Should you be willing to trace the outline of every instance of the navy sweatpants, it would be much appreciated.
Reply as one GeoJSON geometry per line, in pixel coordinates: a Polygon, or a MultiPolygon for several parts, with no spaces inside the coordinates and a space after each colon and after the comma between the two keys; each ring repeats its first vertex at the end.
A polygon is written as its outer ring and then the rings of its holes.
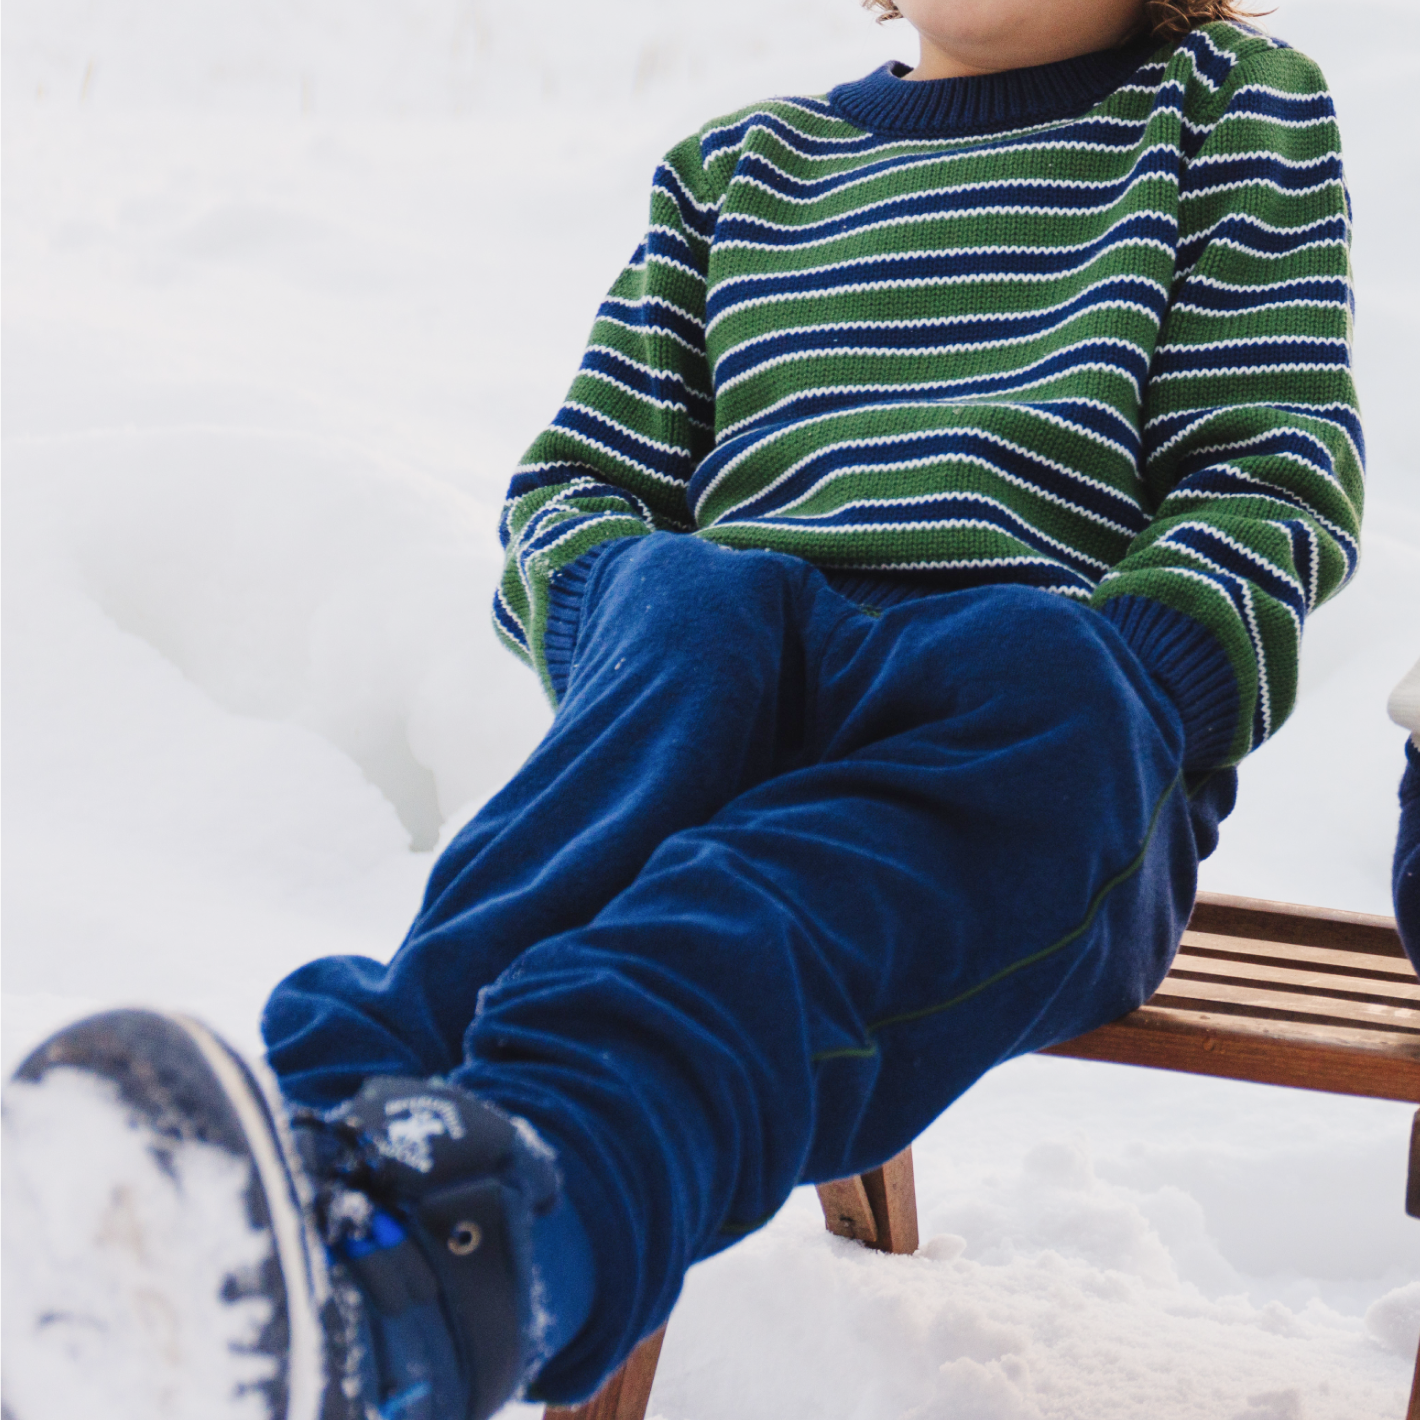
{"type": "Polygon", "coordinates": [[[1420,750],[1412,739],[1406,743],[1407,766],[1400,788],[1401,814],[1393,874],[1393,896],[1400,935],[1412,962],[1420,971],[1420,750]]]}
{"type": "Polygon", "coordinates": [[[374,1073],[444,1074],[531,1123],[558,1150],[568,1195],[592,1238],[597,1294],[589,1323],[544,1371],[539,1390],[552,1400],[585,1394],[669,1313],[687,1267],[768,1220],[796,1184],[858,1173],[897,1153],[992,1065],[1105,1023],[1145,1001],[1165,973],[1193,903],[1197,858],[1211,849],[1236,780],[1227,772],[1189,799],[1181,774],[1180,717],[1108,622],[1090,609],[1027,587],[991,587],[918,598],[879,612],[848,602],[808,563],[771,553],[727,551],[688,536],[660,535],[611,545],[587,581],[567,692],[545,739],[510,784],[465,827],[435,866],[421,913],[389,967],[350,956],[312,962],[275,990],[263,1021],[273,1067],[295,1100],[333,1104],[374,1073]]]}

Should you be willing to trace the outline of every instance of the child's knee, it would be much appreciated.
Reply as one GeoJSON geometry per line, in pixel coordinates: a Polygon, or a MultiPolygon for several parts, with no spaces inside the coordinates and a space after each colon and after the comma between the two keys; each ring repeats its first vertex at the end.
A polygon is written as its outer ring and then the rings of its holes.
{"type": "Polygon", "coordinates": [[[584,637],[607,636],[634,641],[642,651],[669,657],[707,657],[722,650],[779,644],[793,615],[797,588],[812,571],[806,563],[769,553],[733,551],[689,534],[656,534],[641,540],[590,588],[591,604],[583,610],[584,637]]]}

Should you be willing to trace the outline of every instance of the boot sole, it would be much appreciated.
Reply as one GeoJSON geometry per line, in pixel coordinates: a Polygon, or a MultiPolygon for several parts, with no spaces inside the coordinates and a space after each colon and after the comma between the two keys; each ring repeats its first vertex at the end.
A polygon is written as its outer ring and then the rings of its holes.
{"type": "Polygon", "coordinates": [[[238,1054],[199,1022],[157,1011],[110,1011],[63,1029],[29,1056],[0,1101],[0,1232],[11,1274],[23,1278],[0,1321],[11,1342],[0,1342],[0,1420],[50,1420],[60,1394],[103,1393],[115,1420],[159,1420],[353,1420],[359,1409],[346,1397],[343,1335],[321,1245],[308,1222],[308,1192],[294,1167],[282,1109],[238,1054]]]}

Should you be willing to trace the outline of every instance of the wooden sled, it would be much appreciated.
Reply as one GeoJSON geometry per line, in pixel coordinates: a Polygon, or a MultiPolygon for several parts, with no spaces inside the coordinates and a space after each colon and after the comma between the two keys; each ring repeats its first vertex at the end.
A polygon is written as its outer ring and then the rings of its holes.
{"type": "MultiPolygon", "coordinates": [[[[1420,985],[1390,918],[1203,893],[1198,899],[1174,965],[1157,993],[1143,1007],[1106,1026],[1043,1053],[1420,1104],[1420,985]]],[[[828,1231],[886,1252],[911,1253],[919,1246],[911,1148],[881,1167],[860,1176],[817,1186],[828,1231]]],[[[548,1420],[644,1420],[665,1327],[645,1340],[595,1397],[577,1407],[548,1407],[548,1420]]],[[[1420,1218],[1420,1113],[1418,1109],[1412,1129],[1405,1206],[1409,1216],[1420,1218]]],[[[1420,1361],[1419,1357],[1405,1420],[1420,1420],[1420,1361]]]]}

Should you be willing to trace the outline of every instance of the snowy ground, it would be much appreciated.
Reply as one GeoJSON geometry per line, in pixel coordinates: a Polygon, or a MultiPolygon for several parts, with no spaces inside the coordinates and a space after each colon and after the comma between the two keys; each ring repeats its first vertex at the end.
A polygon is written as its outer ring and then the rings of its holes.
{"type": "MultiPolygon", "coordinates": [[[[151,1001],[193,1009],[254,1050],[256,1011],[273,981],[306,958],[333,951],[388,955],[414,909],[433,849],[520,762],[548,720],[532,678],[495,645],[485,612],[496,569],[495,511],[509,467],[561,396],[601,292],[638,238],[654,157],[704,118],[770,92],[820,89],[910,49],[905,31],[873,28],[851,0],[543,0],[8,0],[4,17],[4,610],[7,752],[4,1053],[8,1067],[51,1026],[98,1005],[151,1001]]],[[[883,1258],[829,1238],[803,1192],[766,1231],[693,1273],[670,1331],[651,1410],[666,1420],[1114,1420],[1362,1420],[1402,1414],[1420,1317],[1420,1227],[1401,1212],[1408,1109],[1031,1058],[986,1079],[917,1145],[924,1248],[917,1258],[883,1258]]],[[[1357,216],[1359,370],[1372,450],[1366,564],[1355,585],[1314,619],[1295,722],[1243,770],[1242,803],[1204,880],[1217,889],[1385,912],[1402,735],[1384,720],[1384,695],[1420,652],[1420,460],[1415,451],[1417,162],[1411,103],[1420,71],[1420,5],[1286,3],[1271,25],[1322,61],[1339,96],[1357,216]]]]}

